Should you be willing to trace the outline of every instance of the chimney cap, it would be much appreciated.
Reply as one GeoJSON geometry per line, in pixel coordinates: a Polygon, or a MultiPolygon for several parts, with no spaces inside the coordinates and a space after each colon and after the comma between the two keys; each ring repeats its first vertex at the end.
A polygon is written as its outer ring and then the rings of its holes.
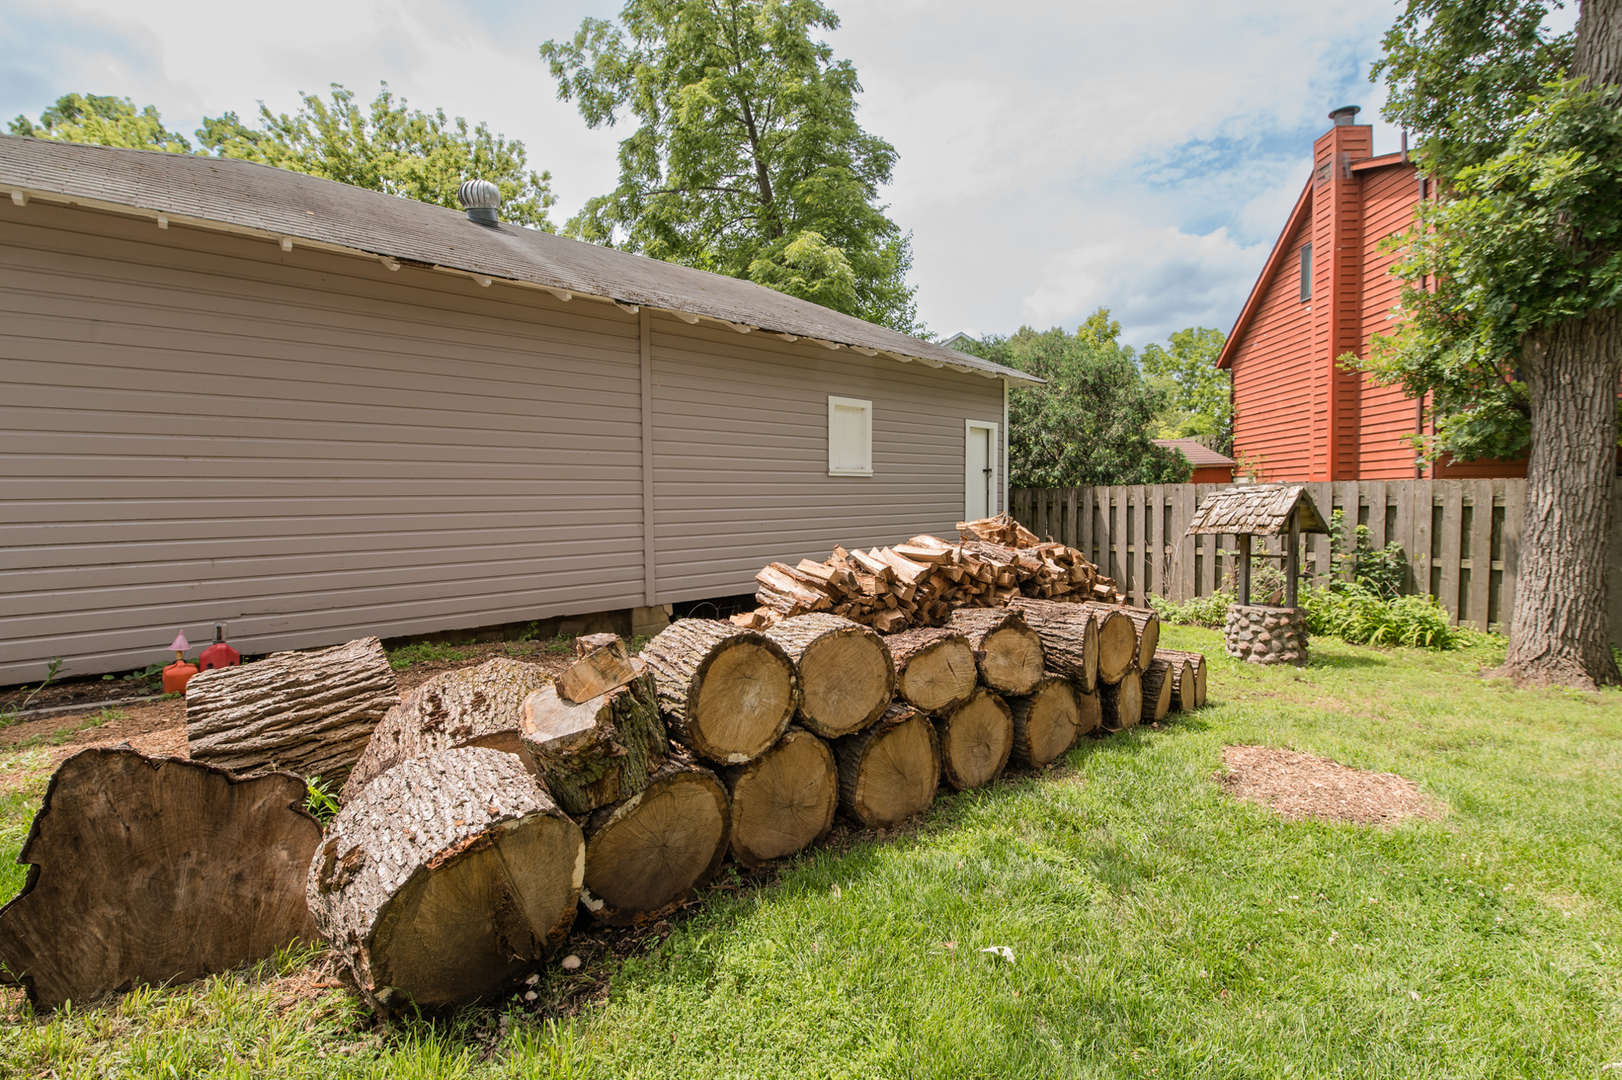
{"type": "Polygon", "coordinates": [[[467,211],[469,219],[478,223],[494,225],[499,222],[498,210],[502,202],[499,190],[494,183],[483,179],[463,181],[458,190],[458,199],[467,211]]]}
{"type": "Polygon", "coordinates": [[[1356,116],[1361,110],[1360,106],[1351,105],[1339,107],[1328,114],[1335,126],[1342,126],[1354,124],[1356,116]]]}

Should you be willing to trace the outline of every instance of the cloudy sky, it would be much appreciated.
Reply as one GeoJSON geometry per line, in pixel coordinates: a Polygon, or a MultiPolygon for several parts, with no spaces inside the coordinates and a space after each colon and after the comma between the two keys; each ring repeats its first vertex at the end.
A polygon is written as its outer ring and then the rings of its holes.
{"type": "MultiPolygon", "coordinates": [[[[887,197],[894,220],[913,233],[920,316],[937,334],[1010,332],[1022,325],[1073,327],[1097,306],[1108,306],[1137,346],[1191,324],[1229,329],[1308,171],[1310,145],[1336,105],[1360,104],[1376,125],[1375,152],[1397,149],[1398,133],[1377,118],[1383,92],[1366,80],[1382,34],[1399,10],[1391,0],[1222,0],[1067,1],[831,0],[844,23],[828,37],[837,55],[854,61],[863,83],[861,122],[896,145],[901,157],[887,197]]],[[[61,93],[115,94],[157,106],[169,127],[190,133],[204,115],[295,109],[298,95],[340,81],[369,99],[381,79],[420,108],[442,107],[526,143],[532,163],[553,173],[557,222],[614,184],[617,131],[588,131],[571,105],[559,102],[536,46],[572,34],[584,16],[612,17],[617,0],[552,0],[543,3],[293,0],[266,7],[181,0],[0,0],[0,40],[11,42],[0,65],[0,118],[37,114],[61,93]]]]}

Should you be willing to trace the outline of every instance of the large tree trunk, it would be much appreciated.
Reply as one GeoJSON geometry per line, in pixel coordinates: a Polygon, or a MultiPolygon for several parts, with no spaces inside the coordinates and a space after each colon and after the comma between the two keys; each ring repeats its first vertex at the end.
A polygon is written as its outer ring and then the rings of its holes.
{"type": "Polygon", "coordinates": [[[644,670],[631,681],[579,704],[560,696],[555,685],[546,685],[531,693],[521,705],[518,727],[524,751],[554,799],[571,815],[582,815],[641,792],[667,753],[667,735],[658,712],[653,676],[644,670]]]}
{"type": "Polygon", "coordinates": [[[67,999],[81,1005],[132,985],[180,982],[231,969],[315,934],[304,896],[304,873],[321,840],[321,826],[302,809],[305,792],[302,778],[281,772],[241,780],[221,769],[177,759],[149,758],[127,749],[87,749],[67,759],[53,776],[18,860],[30,868],[22,891],[0,910],[0,961],[20,979],[35,1009],[54,1009],[67,999]]]}
{"type": "Polygon", "coordinates": [[[874,630],[831,613],[814,613],[783,620],[766,633],[768,637],[782,647],[797,667],[801,692],[800,721],[809,730],[828,739],[854,733],[876,721],[888,707],[895,685],[895,671],[890,652],[883,639],[874,630]]]}
{"type": "Polygon", "coordinates": [[[1009,603],[1009,607],[1020,612],[1025,620],[1040,636],[1047,668],[1071,679],[1081,693],[1091,693],[1095,690],[1099,674],[1099,641],[1097,620],[1085,605],[1015,597],[1009,603]]]}
{"type": "MultiPolygon", "coordinates": [[[[1531,684],[1555,683],[1590,688],[1622,682],[1609,642],[1609,564],[1617,451],[1616,396],[1622,364],[1622,313],[1610,308],[1552,326],[1524,337],[1521,369],[1531,401],[1531,446],[1516,592],[1504,674],[1531,684]]],[[[1586,21],[1592,0],[1583,6],[1586,21]]]]}
{"type": "Polygon", "coordinates": [[[838,804],[838,775],[833,755],[827,744],[815,734],[792,726],[776,746],[750,763],[725,769],[721,777],[731,793],[731,851],[740,863],[753,867],[772,859],[793,854],[822,838],[830,830],[838,804]]]}
{"type": "Polygon", "coordinates": [[[374,780],[334,819],[309,870],[306,894],[318,927],[350,966],[363,999],[382,1011],[435,1010],[469,1002],[506,989],[566,938],[575,916],[585,857],[581,830],[556,807],[514,755],[486,748],[464,748],[403,762],[374,780]]]}
{"type": "Polygon", "coordinates": [[[666,716],[673,737],[703,757],[720,764],[741,764],[763,753],[778,741],[797,711],[801,697],[793,663],[778,644],[758,632],[742,630],[728,622],[682,618],[651,640],[639,654],[655,675],[660,705],[666,716]]]}
{"type": "Polygon", "coordinates": [[[947,627],[966,635],[975,653],[981,679],[988,687],[1002,694],[1030,695],[1044,677],[1044,658],[1041,638],[1026,622],[1020,613],[1011,609],[961,608],[952,612],[947,627]]]}
{"type": "Polygon", "coordinates": [[[1014,736],[1011,759],[1017,765],[1028,768],[1040,768],[1071,748],[1077,741],[1082,724],[1081,709],[1078,695],[1069,681],[1060,676],[1050,675],[1042,680],[1028,696],[1008,698],[1012,716],[1014,736]]]}
{"type": "Polygon", "coordinates": [[[910,706],[896,704],[876,724],[862,732],[839,740],[834,747],[840,778],[840,806],[867,828],[884,828],[919,813],[930,805],[938,787],[941,769],[939,745],[936,733],[928,718],[910,706]]]}
{"type": "Polygon", "coordinates": [[[967,701],[935,721],[945,778],[959,791],[987,785],[1002,774],[1010,755],[1014,738],[1012,714],[1009,707],[999,695],[979,686],[967,701]]]}

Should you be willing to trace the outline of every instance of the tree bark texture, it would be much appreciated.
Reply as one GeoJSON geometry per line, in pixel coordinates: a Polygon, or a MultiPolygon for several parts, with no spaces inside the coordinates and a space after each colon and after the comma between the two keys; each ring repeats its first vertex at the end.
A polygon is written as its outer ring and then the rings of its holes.
{"type": "Polygon", "coordinates": [[[1115,683],[1135,668],[1138,648],[1136,628],[1123,608],[1112,605],[1088,605],[1098,625],[1098,680],[1103,683],[1115,683]]]}
{"type": "Polygon", "coordinates": [[[654,674],[661,709],[666,715],[672,736],[704,758],[723,764],[738,764],[753,759],[776,743],[800,707],[800,691],[794,665],[780,645],[759,632],[741,629],[725,621],[680,619],[650,641],[639,654],[654,674]]]}
{"type": "Polygon", "coordinates": [[[913,707],[897,703],[873,726],[860,733],[840,739],[833,747],[839,771],[841,808],[865,827],[877,829],[893,825],[927,809],[934,799],[941,773],[940,751],[936,732],[926,716],[913,707]]]}
{"type": "Polygon", "coordinates": [[[1098,693],[1101,709],[1103,730],[1114,732],[1130,729],[1141,721],[1143,702],[1141,676],[1135,668],[1131,668],[1115,683],[1100,683],[1098,693]]]}
{"type": "Polygon", "coordinates": [[[978,672],[972,648],[964,635],[948,629],[919,628],[892,635],[887,638],[897,674],[896,690],[899,697],[924,712],[945,712],[966,701],[978,684],[978,672]]]}
{"type": "Polygon", "coordinates": [[[1087,693],[1077,690],[1077,702],[1079,715],[1078,736],[1091,734],[1101,730],[1103,723],[1102,705],[1098,692],[1087,693]]]}
{"type": "Polygon", "coordinates": [[[1044,675],[1044,658],[1041,637],[1027,623],[1018,611],[1005,608],[962,608],[952,611],[946,628],[965,634],[975,653],[981,679],[991,689],[1006,695],[1028,695],[1042,682],[1044,675]]]}
{"type": "Polygon", "coordinates": [[[667,733],[658,712],[657,694],[652,674],[645,670],[630,682],[579,704],[562,697],[554,685],[545,685],[529,694],[520,709],[519,734],[524,750],[552,797],[571,815],[583,815],[641,792],[667,754],[667,733]]]}
{"type": "MultiPolygon", "coordinates": [[[[1523,337],[1521,369],[1531,402],[1531,443],[1518,576],[1504,674],[1531,684],[1562,684],[1587,688],[1618,683],[1620,677],[1610,645],[1608,558],[1610,553],[1617,450],[1616,395],[1622,364],[1622,312],[1604,308],[1523,337]]],[[[1588,23],[1594,4],[1583,4],[1583,22],[1588,23]]]]}
{"type": "Polygon", "coordinates": [[[1084,605],[1014,597],[1007,606],[1017,611],[1041,638],[1047,668],[1069,678],[1082,693],[1094,692],[1099,676],[1099,639],[1096,619],[1084,605]]]}
{"type": "Polygon", "coordinates": [[[1014,738],[1011,710],[1000,696],[983,687],[978,687],[968,700],[935,720],[944,776],[955,790],[965,790],[980,787],[990,783],[1002,774],[1010,757],[1014,738]]]}
{"type": "Polygon", "coordinates": [[[810,731],[825,738],[837,738],[860,730],[877,720],[888,707],[895,688],[896,674],[890,651],[883,638],[868,627],[830,613],[813,613],[783,620],[766,633],[796,664],[801,694],[799,722],[810,731]]]}
{"type": "Polygon", "coordinates": [[[320,931],[350,966],[361,996],[377,1011],[438,1010],[504,991],[566,938],[574,919],[586,856],[581,831],[547,796],[514,755],[487,748],[461,748],[403,762],[374,780],[333,819],[309,871],[305,894],[320,931]]]}
{"type": "Polygon", "coordinates": [[[239,773],[280,769],[338,784],[344,781],[385,713],[400,701],[399,689],[378,638],[372,637],[309,653],[286,652],[272,654],[257,663],[207,670],[192,678],[187,687],[185,708],[189,757],[239,773]]]}
{"type": "Polygon", "coordinates": [[[521,706],[527,694],[553,681],[539,666],[497,657],[476,667],[443,672],[405,694],[382,718],[343,787],[341,801],[348,802],[378,776],[403,761],[459,747],[482,746],[517,755],[528,770],[535,771],[518,737],[521,706]]]}
{"type": "Polygon", "coordinates": [[[727,792],[715,774],[680,754],[672,754],[653,774],[643,792],[594,812],[584,825],[587,842],[584,886],[580,894],[581,902],[597,921],[611,925],[631,925],[655,921],[687,904],[699,887],[716,874],[728,849],[730,816],[727,792]]]}
{"type": "Polygon", "coordinates": [[[1142,718],[1154,722],[1163,719],[1171,710],[1174,682],[1172,665],[1168,660],[1152,659],[1148,668],[1143,671],[1141,681],[1142,718]]]}
{"type": "Polygon", "coordinates": [[[1057,675],[1048,675],[1026,696],[1007,698],[1014,730],[1010,760],[1020,767],[1039,768],[1054,760],[1075,745],[1080,733],[1081,709],[1077,693],[1067,679],[1057,675]]]}
{"type": "Polygon", "coordinates": [[[730,792],[730,840],[732,855],[745,866],[756,867],[767,861],[796,853],[821,839],[831,828],[838,804],[839,789],[837,769],[831,749],[820,737],[798,726],[791,726],[778,744],[750,763],[725,769],[720,776],[730,792]]]}
{"type": "Polygon", "coordinates": [[[240,779],[222,769],[179,759],[150,758],[128,749],[87,749],[67,759],[53,775],[17,861],[29,866],[23,890],[0,910],[0,964],[19,977],[34,1007],[53,1010],[67,1000],[85,1004],[117,990],[192,980],[272,955],[279,948],[316,936],[302,890],[304,871],[322,838],[319,824],[303,810],[304,780],[285,772],[240,779]]]}
{"type": "Polygon", "coordinates": [[[1111,613],[1124,616],[1131,622],[1136,643],[1133,661],[1140,670],[1146,670],[1157,649],[1160,627],[1158,616],[1150,609],[1091,603],[1083,605],[1093,609],[1101,624],[1101,645],[1103,620],[1111,613]]]}

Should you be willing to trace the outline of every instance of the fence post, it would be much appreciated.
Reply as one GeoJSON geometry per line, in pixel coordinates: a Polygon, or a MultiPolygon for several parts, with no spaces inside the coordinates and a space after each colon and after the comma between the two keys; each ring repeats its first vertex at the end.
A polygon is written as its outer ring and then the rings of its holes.
{"type": "Polygon", "coordinates": [[[1442,606],[1451,616],[1450,622],[1458,625],[1461,606],[1461,566],[1463,499],[1462,483],[1443,483],[1439,492],[1442,510],[1436,558],[1440,565],[1439,590],[1442,606]]]}
{"type": "Polygon", "coordinates": [[[1475,480],[1471,485],[1474,504],[1470,542],[1471,573],[1467,610],[1470,623],[1480,630],[1488,629],[1489,595],[1491,576],[1491,540],[1493,513],[1493,480],[1475,480]]]}

